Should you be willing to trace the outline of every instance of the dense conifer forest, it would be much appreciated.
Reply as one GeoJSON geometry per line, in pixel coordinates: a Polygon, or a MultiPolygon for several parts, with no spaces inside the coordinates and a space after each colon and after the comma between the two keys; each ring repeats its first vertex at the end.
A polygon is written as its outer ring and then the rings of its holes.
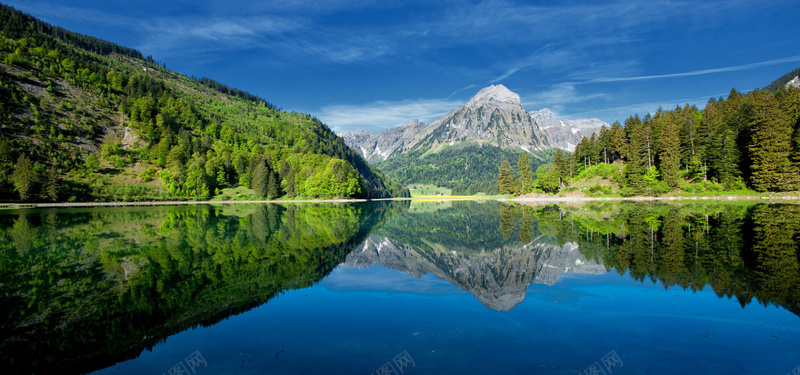
{"type": "MultiPolygon", "coordinates": [[[[745,94],[733,89],[727,98],[711,98],[703,110],[688,105],[670,110],[660,110],[643,118],[636,115],[629,117],[623,125],[617,122],[589,138],[583,138],[573,153],[556,152],[553,163],[540,166],[535,170],[536,182],[532,181],[532,171],[521,157],[516,169],[506,160],[501,164],[498,180],[501,193],[524,194],[535,190],[551,193],[568,190],[574,181],[599,176],[615,185],[620,195],[658,195],[671,192],[725,191],[751,189],[760,192],[779,192],[800,190],[800,89],[790,86],[772,84],[772,90],[757,89],[745,94]]],[[[612,186],[596,186],[598,192],[611,193],[612,186]]]]}
{"type": "Polygon", "coordinates": [[[193,79],[171,71],[135,50],[52,26],[5,5],[0,5],[0,201],[78,201],[208,199],[218,196],[258,199],[306,197],[311,198],[373,198],[408,195],[408,191],[370,166],[325,125],[312,116],[279,110],[264,99],[207,78],[193,79]]]}

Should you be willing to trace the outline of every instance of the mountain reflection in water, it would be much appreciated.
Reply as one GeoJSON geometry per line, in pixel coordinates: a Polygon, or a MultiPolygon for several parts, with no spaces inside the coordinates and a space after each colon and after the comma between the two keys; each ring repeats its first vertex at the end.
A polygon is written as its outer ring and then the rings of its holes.
{"type": "Polygon", "coordinates": [[[324,205],[240,205],[39,210],[9,210],[0,212],[0,357],[7,373],[51,372],[56,365],[61,373],[85,373],[136,357],[172,335],[192,327],[207,326],[259,306],[287,290],[311,287],[339,265],[349,269],[380,265],[418,277],[433,275],[471,294],[487,308],[508,312],[523,301],[531,284],[555,285],[562,274],[602,274],[612,270],[640,281],[697,290],[710,286],[718,296],[734,299],[743,307],[755,301],[800,313],[800,206],[791,204],[721,204],[609,203],[579,206],[508,204],[494,201],[423,204],[400,202],[324,205]]]}

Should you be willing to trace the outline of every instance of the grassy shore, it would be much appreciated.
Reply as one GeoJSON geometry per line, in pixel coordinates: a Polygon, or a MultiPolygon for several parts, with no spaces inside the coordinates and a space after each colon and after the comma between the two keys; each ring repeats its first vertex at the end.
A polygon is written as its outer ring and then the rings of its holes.
{"type": "MultiPolygon", "coordinates": [[[[376,199],[376,201],[383,200],[410,200],[419,202],[496,200],[516,202],[591,202],[614,201],[800,201],[800,192],[774,193],[737,194],[718,193],[713,195],[709,194],[695,195],[680,194],[660,196],[641,196],[625,197],[613,195],[588,196],[584,195],[563,195],[529,194],[521,196],[501,195],[479,195],[465,196],[443,195],[415,195],[410,198],[398,198],[376,199]]],[[[212,200],[196,201],[154,201],[132,202],[119,201],[109,202],[54,202],[6,203],[0,203],[0,209],[35,208],[80,207],[153,206],[212,204],[314,203],[332,203],[365,202],[370,200],[364,199],[323,199],[301,198],[272,200],[240,199],[227,200],[216,198],[212,200]]]]}

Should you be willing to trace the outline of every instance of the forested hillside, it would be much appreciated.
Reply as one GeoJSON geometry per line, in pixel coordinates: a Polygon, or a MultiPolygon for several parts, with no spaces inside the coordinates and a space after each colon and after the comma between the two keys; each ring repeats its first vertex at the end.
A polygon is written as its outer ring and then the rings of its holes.
{"type": "MultiPolygon", "coordinates": [[[[609,129],[603,128],[598,135],[582,139],[574,154],[557,154],[554,163],[542,166],[535,172],[538,178],[535,187],[549,193],[569,188],[571,183],[579,178],[600,176],[619,184],[621,195],[656,195],[673,191],[736,190],[748,188],[761,192],[800,191],[800,89],[790,86],[782,86],[774,92],[758,89],[746,94],[732,90],[727,99],[711,99],[703,110],[688,105],[670,110],[659,110],[655,115],[642,118],[636,115],[626,119],[624,127],[617,122],[609,129]]],[[[507,162],[505,172],[501,172],[499,177],[501,193],[529,193],[533,188],[522,189],[520,177],[514,177],[514,171],[507,162]]]]}
{"type": "MultiPolygon", "coordinates": [[[[496,161],[506,158],[515,158],[525,152],[519,149],[504,149],[487,145],[483,146],[476,143],[467,143],[461,145],[444,148],[436,152],[430,152],[430,149],[422,148],[396,156],[380,163],[378,167],[383,170],[394,179],[404,184],[421,183],[431,184],[452,189],[452,195],[470,195],[482,192],[490,195],[498,193],[496,161]]],[[[551,161],[555,150],[534,151],[530,157],[533,162],[534,167],[551,161]]]]}
{"type": "Polygon", "coordinates": [[[194,79],[169,71],[138,51],[54,27],[5,5],[0,5],[0,201],[54,201],[208,199],[235,188],[255,198],[304,197],[383,197],[409,195],[407,190],[385,178],[345,145],[328,127],[309,115],[281,111],[262,99],[207,78],[194,79]]]}

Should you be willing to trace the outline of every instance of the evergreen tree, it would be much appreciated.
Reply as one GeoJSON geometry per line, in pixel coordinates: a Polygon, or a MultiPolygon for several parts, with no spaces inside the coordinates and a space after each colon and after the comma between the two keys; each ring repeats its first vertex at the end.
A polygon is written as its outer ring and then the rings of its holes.
{"type": "Polygon", "coordinates": [[[609,132],[609,137],[610,147],[612,154],[612,160],[622,160],[626,155],[628,147],[627,140],[626,130],[622,127],[620,123],[615,121],[612,125],[609,132]]]}
{"type": "Polygon", "coordinates": [[[559,188],[566,186],[569,178],[571,178],[571,171],[570,169],[571,163],[561,150],[562,149],[558,149],[554,157],[554,166],[556,175],[558,178],[559,188]]]}
{"type": "Polygon", "coordinates": [[[661,131],[658,154],[659,154],[659,165],[663,181],[671,188],[677,187],[679,178],[678,174],[680,167],[680,149],[679,128],[669,113],[658,117],[661,124],[661,131]]]}
{"type": "Polygon", "coordinates": [[[780,88],[775,94],[780,103],[781,109],[792,127],[792,135],[790,159],[795,169],[800,171],[800,88],[796,88],[792,86],[780,88]]]}
{"type": "Polygon", "coordinates": [[[59,187],[58,185],[59,179],[58,175],[58,171],[54,164],[51,164],[47,172],[43,177],[43,181],[41,191],[41,197],[46,200],[52,201],[54,202],[58,200],[59,187]]]}
{"type": "Polygon", "coordinates": [[[717,180],[727,188],[731,188],[740,174],[739,167],[740,154],[736,142],[738,135],[738,129],[726,123],[723,110],[725,103],[721,101],[717,102],[712,98],[704,109],[702,121],[710,130],[709,143],[707,154],[709,165],[709,173],[716,176],[717,180]]]}
{"type": "Polygon", "coordinates": [[[589,168],[590,164],[591,147],[592,148],[590,140],[584,136],[581,140],[576,146],[574,154],[575,158],[574,162],[575,162],[577,173],[579,173],[589,168]]]}
{"type": "Polygon", "coordinates": [[[518,180],[519,192],[522,194],[532,191],[533,181],[533,172],[531,168],[531,163],[526,152],[519,157],[517,165],[518,175],[518,180]]]}
{"type": "Polygon", "coordinates": [[[598,149],[602,162],[608,164],[612,161],[610,153],[612,152],[611,147],[611,131],[603,125],[600,130],[598,139],[599,145],[598,149]]]}
{"type": "Polygon", "coordinates": [[[705,156],[705,152],[707,143],[707,135],[700,123],[701,115],[696,107],[687,105],[683,108],[677,107],[674,111],[678,118],[681,128],[680,132],[682,153],[682,163],[689,174],[689,179],[696,179],[705,180],[707,177],[706,172],[707,168],[705,156]]]}
{"type": "Polygon", "coordinates": [[[625,128],[628,139],[627,162],[625,166],[625,177],[627,186],[631,189],[633,193],[640,194],[645,192],[645,184],[643,177],[648,169],[647,164],[648,157],[644,132],[641,120],[636,115],[625,120],[625,128]]]}
{"type": "Polygon", "coordinates": [[[748,95],[747,99],[751,107],[751,118],[750,122],[751,138],[748,149],[752,159],[751,171],[752,169],[751,184],[757,191],[785,191],[798,188],[798,170],[789,158],[791,153],[791,144],[792,124],[780,107],[780,102],[771,94],[762,90],[755,90],[748,95]]]}
{"type": "Polygon", "coordinates": [[[29,199],[33,192],[34,186],[37,181],[37,174],[34,168],[33,162],[23,153],[18,159],[11,177],[15,188],[19,195],[21,200],[25,201],[29,199]]]}
{"type": "Polygon", "coordinates": [[[514,175],[511,166],[508,161],[504,159],[500,165],[498,177],[499,191],[500,194],[510,194],[514,193],[513,185],[514,175]]]}
{"type": "Polygon", "coordinates": [[[283,178],[283,189],[285,193],[288,197],[296,197],[295,176],[295,172],[291,167],[286,161],[282,161],[281,164],[280,174],[283,178]]]}
{"type": "Polygon", "coordinates": [[[276,198],[280,196],[280,184],[277,173],[270,169],[268,175],[266,190],[266,198],[271,200],[276,198]]]}
{"type": "Polygon", "coordinates": [[[262,156],[258,156],[252,159],[253,166],[252,171],[250,174],[251,180],[251,189],[253,189],[257,197],[262,198],[267,198],[268,189],[269,171],[262,156]]]}

